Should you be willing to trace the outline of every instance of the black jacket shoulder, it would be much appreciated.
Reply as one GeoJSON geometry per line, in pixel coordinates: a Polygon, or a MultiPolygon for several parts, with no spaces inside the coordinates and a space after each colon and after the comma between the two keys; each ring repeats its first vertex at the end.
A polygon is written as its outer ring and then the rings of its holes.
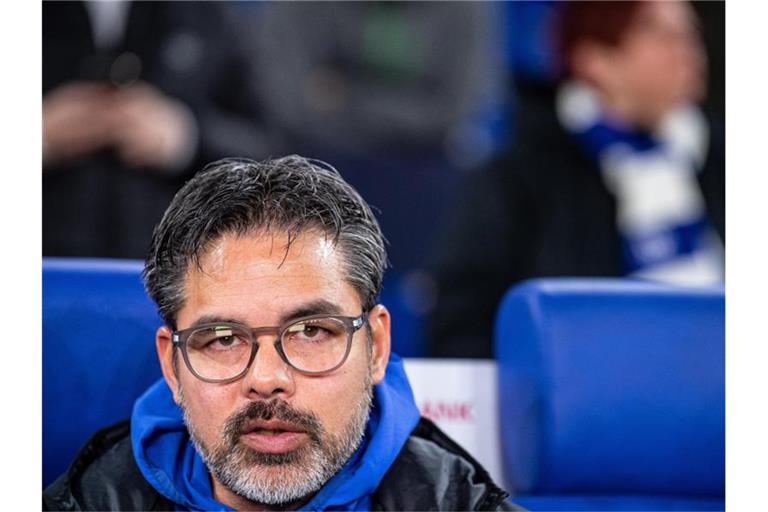
{"type": "Polygon", "coordinates": [[[508,494],[494,483],[486,470],[468,453],[444,433],[430,420],[422,418],[401,452],[385,476],[373,497],[374,509],[379,510],[522,510],[506,500],[508,494]]]}
{"type": "MultiPolygon", "coordinates": [[[[422,419],[373,496],[374,510],[521,510],[505,500],[508,494],[496,485],[482,466],[430,421],[422,419]]],[[[135,462],[131,445],[129,423],[125,421],[96,433],[80,451],[67,472],[46,488],[43,494],[43,510],[175,510],[174,504],[156,491],[144,478],[135,462]]]]}
{"type": "Polygon", "coordinates": [[[124,421],[111,427],[98,431],[81,449],[69,469],[46,489],[43,494],[43,510],[171,510],[175,509],[174,504],[158,493],[144,478],[136,464],[131,445],[129,421],[124,421]]]}

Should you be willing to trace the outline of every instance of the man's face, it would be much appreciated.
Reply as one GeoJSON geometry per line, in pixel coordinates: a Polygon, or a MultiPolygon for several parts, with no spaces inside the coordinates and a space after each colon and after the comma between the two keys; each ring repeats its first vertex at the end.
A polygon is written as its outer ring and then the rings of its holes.
{"type": "MultiPolygon", "coordinates": [[[[347,361],[329,374],[310,376],[295,371],[283,361],[274,347],[275,335],[259,336],[257,356],[244,378],[228,384],[207,383],[194,377],[179,356],[177,373],[173,370],[169,329],[159,329],[157,343],[164,374],[184,414],[190,434],[212,473],[215,497],[226,504],[244,506],[242,499],[263,504],[282,504],[308,497],[336,473],[358,446],[367,421],[372,385],[381,381],[389,354],[389,318],[385,308],[378,306],[368,315],[373,337],[370,349],[365,327],[355,332],[347,361]]],[[[355,317],[361,315],[361,301],[354,289],[343,278],[340,253],[321,235],[309,232],[295,239],[286,255],[287,236],[263,234],[241,237],[228,234],[217,240],[201,258],[201,270],[191,264],[185,282],[186,300],[176,319],[179,331],[202,321],[230,321],[253,327],[277,326],[295,317],[328,313],[355,317]]]]}

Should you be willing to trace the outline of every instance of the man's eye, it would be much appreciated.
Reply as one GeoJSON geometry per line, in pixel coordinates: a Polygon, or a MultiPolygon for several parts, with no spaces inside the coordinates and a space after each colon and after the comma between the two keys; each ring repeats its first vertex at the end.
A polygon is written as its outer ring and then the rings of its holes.
{"type": "Polygon", "coordinates": [[[312,338],[317,336],[321,334],[322,329],[320,327],[313,325],[306,325],[303,330],[303,334],[305,337],[312,338]]]}
{"type": "Polygon", "coordinates": [[[225,347],[228,347],[232,345],[236,340],[237,339],[233,336],[224,336],[218,338],[211,343],[218,345],[225,347]]]}
{"type": "Polygon", "coordinates": [[[287,337],[289,339],[296,342],[313,342],[317,343],[322,342],[332,337],[331,331],[320,325],[307,323],[294,325],[288,330],[287,337]]]}
{"type": "Polygon", "coordinates": [[[225,336],[221,336],[213,337],[202,343],[196,344],[200,350],[213,351],[227,351],[247,346],[247,341],[236,335],[227,335],[225,336]]]}

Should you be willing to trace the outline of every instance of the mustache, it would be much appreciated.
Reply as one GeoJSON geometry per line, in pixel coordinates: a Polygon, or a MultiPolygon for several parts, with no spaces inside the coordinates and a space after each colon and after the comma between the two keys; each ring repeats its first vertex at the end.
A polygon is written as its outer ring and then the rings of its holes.
{"type": "Polygon", "coordinates": [[[268,421],[273,419],[290,424],[305,432],[313,442],[319,444],[324,430],[322,424],[314,414],[296,409],[283,400],[279,399],[273,399],[269,401],[254,401],[247,404],[244,408],[230,416],[226,421],[224,427],[224,438],[233,446],[237,444],[241,435],[245,433],[245,425],[250,421],[256,419],[268,421]]]}

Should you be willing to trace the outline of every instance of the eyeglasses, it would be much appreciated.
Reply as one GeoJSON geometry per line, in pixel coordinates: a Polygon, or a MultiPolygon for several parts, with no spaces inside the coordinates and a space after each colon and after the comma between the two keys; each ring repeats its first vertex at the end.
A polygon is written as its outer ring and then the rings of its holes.
{"type": "Polygon", "coordinates": [[[208,323],[182,330],[173,332],[173,345],[180,348],[187,367],[198,379],[212,383],[225,383],[234,381],[245,375],[255,358],[259,345],[256,341],[259,336],[270,334],[276,335],[274,345],[281,358],[291,367],[304,374],[321,374],[330,372],[340,367],[346,360],[349,354],[354,333],[364,325],[367,316],[364,311],[359,317],[331,315],[314,315],[294,320],[280,326],[254,328],[231,322],[208,323]]]}

